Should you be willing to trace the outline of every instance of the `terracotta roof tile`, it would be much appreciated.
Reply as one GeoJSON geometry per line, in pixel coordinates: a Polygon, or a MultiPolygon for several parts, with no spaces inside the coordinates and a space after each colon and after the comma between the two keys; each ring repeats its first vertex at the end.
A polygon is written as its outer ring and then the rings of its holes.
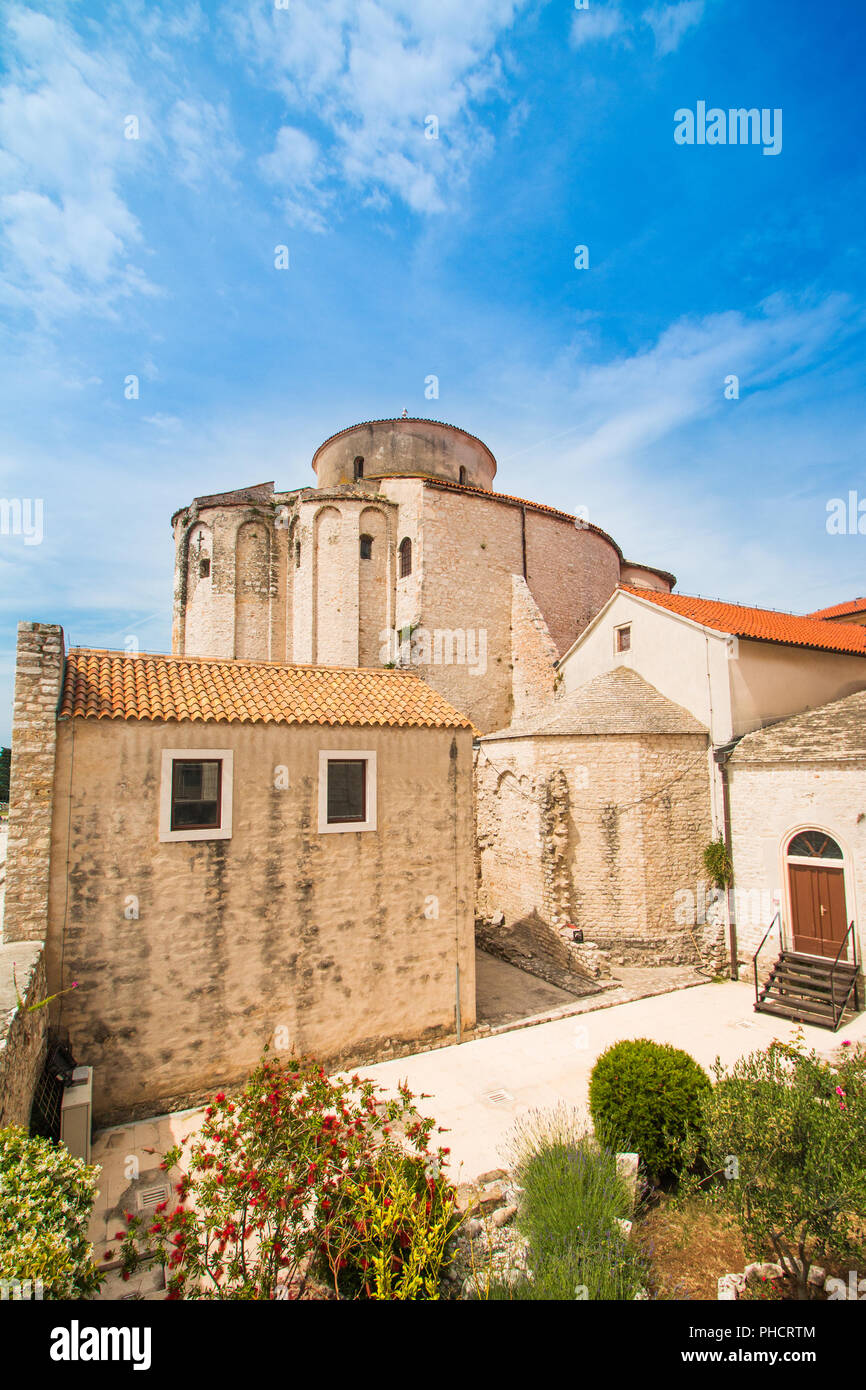
{"type": "Polygon", "coordinates": [[[836,618],[858,613],[866,613],[866,597],[861,597],[856,599],[816,611],[807,615],[810,618],[823,620],[836,618]]]}
{"type": "Polygon", "coordinates": [[[132,655],[118,651],[72,648],[67,655],[59,717],[106,719],[414,727],[473,728],[472,723],[414,673],[396,670],[301,666],[151,654],[132,655]]]}
{"type": "Polygon", "coordinates": [[[619,589],[715,630],[740,637],[836,652],[866,656],[866,628],[852,624],[830,624],[818,619],[765,609],[744,606],[682,594],[662,593],[629,585],[618,585],[619,589]]]}

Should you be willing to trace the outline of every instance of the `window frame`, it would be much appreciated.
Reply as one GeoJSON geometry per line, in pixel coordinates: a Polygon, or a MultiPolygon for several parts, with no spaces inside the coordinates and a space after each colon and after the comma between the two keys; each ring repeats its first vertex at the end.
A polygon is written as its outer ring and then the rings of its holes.
{"type": "Polygon", "coordinates": [[[346,833],[377,830],[377,756],[374,750],[340,749],[321,749],[319,753],[318,830],[320,834],[346,833]],[[328,767],[331,762],[365,762],[365,815],[363,820],[328,821],[328,767]]]}
{"type": "Polygon", "coordinates": [[[409,536],[405,536],[401,541],[398,547],[398,578],[402,579],[411,576],[412,572],[413,554],[412,540],[409,536]],[[408,556],[408,567],[406,567],[406,556],[408,556]]]}
{"type": "Polygon", "coordinates": [[[618,656],[627,654],[632,651],[631,633],[632,629],[632,624],[630,620],[629,622],[614,627],[614,654],[618,656]],[[623,634],[627,635],[627,643],[622,645],[623,634]]]}
{"type": "Polygon", "coordinates": [[[158,838],[160,842],[183,842],[231,839],[232,835],[233,791],[233,750],[221,748],[170,748],[162,749],[158,838]],[[176,762],[220,762],[220,791],[218,807],[218,823],[215,827],[189,828],[173,828],[174,766],[176,762]]]}
{"type": "Polygon", "coordinates": [[[366,533],[362,533],[359,537],[359,558],[362,560],[369,560],[373,558],[373,544],[374,538],[370,535],[366,533]],[[365,555],[365,542],[367,552],[365,555]]]}

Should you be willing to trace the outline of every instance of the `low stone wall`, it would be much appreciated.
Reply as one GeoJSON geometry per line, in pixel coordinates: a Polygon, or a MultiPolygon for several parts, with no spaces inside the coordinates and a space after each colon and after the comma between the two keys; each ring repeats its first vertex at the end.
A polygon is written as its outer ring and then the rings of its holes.
{"type": "Polygon", "coordinates": [[[19,1008],[17,994],[27,1006],[45,998],[45,963],[42,943],[33,941],[0,944],[0,1129],[15,1123],[28,1128],[34,1091],[45,1059],[49,1010],[42,1008],[31,1011],[19,1008]]]}
{"type": "Polygon", "coordinates": [[[596,993],[605,986],[594,983],[601,966],[588,963],[580,957],[580,947],[571,945],[534,912],[520,921],[507,925],[502,921],[476,918],[476,947],[524,971],[572,993],[583,996],[596,993]]]}

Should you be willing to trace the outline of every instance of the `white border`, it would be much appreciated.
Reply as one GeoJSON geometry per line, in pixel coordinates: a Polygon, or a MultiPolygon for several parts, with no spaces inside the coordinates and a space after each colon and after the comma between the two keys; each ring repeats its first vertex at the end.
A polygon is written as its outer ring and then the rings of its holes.
{"type": "Polygon", "coordinates": [[[232,818],[233,750],[217,748],[173,748],[162,750],[158,840],[162,842],[201,841],[230,839],[232,835],[232,818]],[[220,827],[189,830],[171,830],[172,764],[175,759],[195,761],[200,760],[218,760],[222,761],[220,827]]]}
{"type": "Polygon", "coordinates": [[[377,827],[377,758],[376,751],[364,750],[333,749],[319,751],[318,820],[318,830],[320,834],[366,831],[375,831],[377,827]],[[329,823],[327,817],[327,764],[333,760],[363,760],[367,762],[366,786],[366,806],[367,816],[365,821],[329,823]]]}

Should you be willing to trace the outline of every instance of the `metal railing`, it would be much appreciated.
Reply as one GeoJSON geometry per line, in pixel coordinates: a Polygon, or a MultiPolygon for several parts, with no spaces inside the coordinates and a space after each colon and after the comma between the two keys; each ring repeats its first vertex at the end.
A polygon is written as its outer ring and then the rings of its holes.
{"type": "Polygon", "coordinates": [[[843,938],[836,956],[830,968],[831,999],[835,1032],[838,1028],[853,988],[855,1009],[859,1009],[859,998],[857,949],[856,934],[854,930],[854,921],[852,920],[843,938]],[[849,936],[851,937],[852,953],[851,961],[845,960],[845,966],[853,965],[854,973],[847,983],[847,989],[843,989],[843,998],[837,1003],[836,988],[837,970],[843,953],[846,949],[849,936]]]}
{"type": "Polygon", "coordinates": [[[765,933],[763,938],[753,957],[753,967],[756,1005],[760,1004],[758,974],[758,958],[762,949],[777,923],[779,924],[780,952],[783,948],[783,936],[781,916],[779,911],[777,911],[765,933]]]}

